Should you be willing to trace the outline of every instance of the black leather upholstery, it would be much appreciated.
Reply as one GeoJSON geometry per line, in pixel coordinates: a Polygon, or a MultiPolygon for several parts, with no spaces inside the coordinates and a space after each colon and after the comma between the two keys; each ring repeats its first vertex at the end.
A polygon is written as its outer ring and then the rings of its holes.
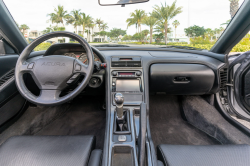
{"type": "Polygon", "coordinates": [[[248,145],[211,145],[207,146],[185,145],[160,145],[157,147],[157,151],[158,159],[161,160],[164,164],[166,166],[249,166],[250,164],[250,146],[248,145]]]}
{"type": "Polygon", "coordinates": [[[8,139],[5,143],[0,146],[0,165],[3,166],[86,166],[90,157],[91,152],[94,148],[95,142],[95,136],[16,136],[8,139]]]}
{"type": "Polygon", "coordinates": [[[93,150],[91,153],[91,156],[88,163],[88,166],[100,166],[101,165],[102,151],[102,150],[96,149],[97,150],[93,150]]]}

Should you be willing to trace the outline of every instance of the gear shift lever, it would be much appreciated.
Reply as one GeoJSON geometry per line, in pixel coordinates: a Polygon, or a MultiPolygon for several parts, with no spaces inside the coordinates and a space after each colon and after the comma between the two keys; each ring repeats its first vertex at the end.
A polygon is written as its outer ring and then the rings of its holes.
{"type": "Polygon", "coordinates": [[[123,97],[122,93],[116,93],[115,95],[115,99],[114,99],[116,104],[117,118],[120,119],[118,120],[123,119],[123,110],[124,96],[123,97]]]}

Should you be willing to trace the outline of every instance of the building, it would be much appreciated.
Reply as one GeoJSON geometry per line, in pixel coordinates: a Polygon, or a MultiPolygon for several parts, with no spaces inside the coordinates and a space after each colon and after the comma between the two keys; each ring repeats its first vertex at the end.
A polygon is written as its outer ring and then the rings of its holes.
{"type": "MultiPolygon", "coordinates": [[[[78,30],[77,33],[78,34],[85,37],[83,38],[89,42],[101,42],[108,41],[108,37],[106,35],[105,37],[103,36],[98,35],[99,31],[100,33],[98,26],[95,26],[93,29],[85,28],[85,32],[83,36],[82,26],[78,26],[77,29],[78,30]],[[87,33],[88,31],[89,29],[89,34],[87,33]]],[[[24,33],[24,37],[30,42],[31,42],[38,37],[42,35],[43,35],[43,33],[42,31],[34,30],[25,30],[24,33]]],[[[54,43],[69,42],[69,40],[65,38],[66,39],[59,37],[61,38],[52,38],[47,41],[47,42],[54,43]]]]}
{"type": "MultiPolygon", "coordinates": [[[[96,25],[93,29],[91,28],[85,28],[84,39],[88,41],[89,42],[101,42],[108,41],[108,40],[107,36],[103,37],[105,36],[101,36],[97,34],[100,32],[98,25],[96,25]],[[87,33],[89,29],[89,36],[87,33]]],[[[82,26],[78,26],[77,29],[78,30],[77,34],[79,34],[83,35],[83,33],[82,26]]]]}
{"type": "Polygon", "coordinates": [[[171,42],[189,42],[189,38],[185,35],[184,31],[176,30],[176,34],[175,35],[175,30],[174,30],[170,33],[168,33],[168,41],[171,42]]]}

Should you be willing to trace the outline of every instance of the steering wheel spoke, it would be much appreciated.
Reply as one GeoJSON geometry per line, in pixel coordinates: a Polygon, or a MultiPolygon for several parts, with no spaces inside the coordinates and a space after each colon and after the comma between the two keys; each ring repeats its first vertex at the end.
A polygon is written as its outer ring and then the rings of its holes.
{"type": "Polygon", "coordinates": [[[88,65],[83,64],[82,62],[76,61],[74,67],[74,72],[72,73],[79,73],[83,75],[85,75],[89,73],[88,65]]]}
{"type": "Polygon", "coordinates": [[[33,72],[33,67],[34,69],[35,62],[28,62],[26,61],[21,64],[23,65],[20,65],[19,70],[20,72],[25,73],[29,73],[33,72]]]}
{"type": "Polygon", "coordinates": [[[61,92],[61,90],[41,90],[40,95],[36,98],[36,102],[42,103],[46,102],[47,103],[52,103],[58,100],[59,100],[59,96],[61,92]]]}

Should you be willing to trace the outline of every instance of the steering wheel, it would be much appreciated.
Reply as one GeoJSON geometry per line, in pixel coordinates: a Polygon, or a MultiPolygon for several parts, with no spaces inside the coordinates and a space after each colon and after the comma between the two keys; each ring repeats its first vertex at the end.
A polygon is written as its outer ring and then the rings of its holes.
{"type": "Polygon", "coordinates": [[[93,72],[94,64],[94,56],[91,47],[87,42],[87,41],[78,35],[70,32],[60,31],[48,33],[39,37],[29,44],[22,52],[17,61],[15,71],[15,77],[16,85],[21,95],[29,101],[36,104],[41,105],[45,105],[49,106],[61,104],[66,102],[72,99],[78,95],[87,85],[90,79],[93,72]],[[27,61],[28,57],[33,49],[38,45],[46,40],[56,37],[68,37],[73,39],[79,42],[83,47],[86,51],[86,53],[88,60],[88,65],[83,64],[80,60],[71,57],[58,55],[44,56],[38,59],[34,60],[30,62],[27,61]],[[40,95],[36,96],[29,91],[25,85],[23,78],[23,73],[30,73],[35,82],[40,90],[40,95]],[[84,78],[80,84],[70,93],[62,97],[59,97],[61,91],[67,87],[69,83],[73,82],[79,75],[84,75],[84,78]]]}

